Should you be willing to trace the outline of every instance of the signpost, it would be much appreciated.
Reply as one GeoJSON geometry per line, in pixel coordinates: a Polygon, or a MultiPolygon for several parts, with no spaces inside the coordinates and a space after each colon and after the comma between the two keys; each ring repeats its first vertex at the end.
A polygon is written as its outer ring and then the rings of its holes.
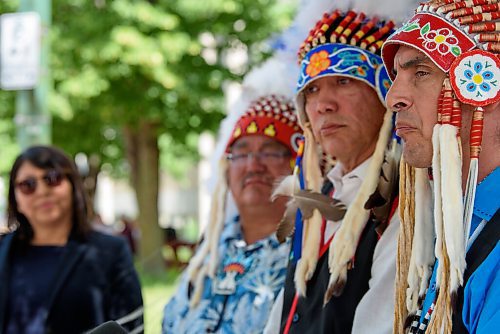
{"type": "Polygon", "coordinates": [[[40,64],[41,30],[41,22],[40,15],[34,12],[5,14],[1,16],[0,27],[0,39],[1,43],[0,54],[0,87],[5,90],[21,90],[34,89],[38,81],[40,64]]]}
{"type": "Polygon", "coordinates": [[[5,14],[1,16],[0,33],[0,85],[3,90],[17,90],[16,111],[15,121],[17,128],[18,143],[22,149],[35,144],[49,144],[51,140],[51,120],[48,108],[48,95],[51,88],[51,82],[48,58],[50,50],[49,31],[51,20],[51,0],[21,0],[18,13],[5,14]]]}

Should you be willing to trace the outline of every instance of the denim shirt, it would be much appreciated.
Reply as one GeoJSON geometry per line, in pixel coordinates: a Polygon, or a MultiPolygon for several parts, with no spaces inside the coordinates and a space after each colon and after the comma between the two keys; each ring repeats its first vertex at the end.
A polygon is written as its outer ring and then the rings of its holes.
{"type": "Polygon", "coordinates": [[[177,292],[164,308],[163,333],[235,333],[262,333],[277,294],[284,284],[289,252],[289,243],[279,244],[274,234],[247,246],[243,239],[238,217],[226,223],[221,236],[219,246],[219,263],[215,279],[205,277],[203,294],[198,305],[190,310],[189,303],[189,283],[186,273],[183,273],[179,287],[177,292]]]}

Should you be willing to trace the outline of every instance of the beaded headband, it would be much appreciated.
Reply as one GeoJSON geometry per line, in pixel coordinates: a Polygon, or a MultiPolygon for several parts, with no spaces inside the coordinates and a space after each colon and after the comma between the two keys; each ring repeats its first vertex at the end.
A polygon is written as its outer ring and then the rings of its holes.
{"type": "Polygon", "coordinates": [[[310,31],[309,35],[299,48],[298,59],[301,66],[301,72],[297,86],[297,95],[311,82],[323,76],[346,76],[365,82],[376,91],[383,105],[385,102],[385,96],[390,86],[391,82],[383,64],[380,54],[381,47],[386,38],[391,34],[395,25],[393,21],[380,21],[377,17],[369,18],[362,12],[350,11],[344,14],[338,10],[330,14],[324,14],[322,19],[316,23],[315,28],[310,31]]]}

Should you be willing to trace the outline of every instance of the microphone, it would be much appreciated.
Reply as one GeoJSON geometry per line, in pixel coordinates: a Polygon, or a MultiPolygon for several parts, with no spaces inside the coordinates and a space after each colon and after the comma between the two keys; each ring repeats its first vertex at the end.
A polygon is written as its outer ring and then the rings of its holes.
{"type": "Polygon", "coordinates": [[[88,334],[127,334],[128,332],[114,321],[108,321],[91,330],[86,333],[88,334]]]}

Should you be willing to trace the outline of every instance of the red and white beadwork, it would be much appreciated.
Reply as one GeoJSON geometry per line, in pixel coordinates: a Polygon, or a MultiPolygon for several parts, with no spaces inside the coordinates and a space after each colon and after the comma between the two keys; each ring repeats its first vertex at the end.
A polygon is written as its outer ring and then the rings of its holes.
{"type": "Polygon", "coordinates": [[[257,135],[263,135],[277,140],[289,148],[294,156],[298,149],[297,141],[301,133],[293,102],[289,99],[283,96],[277,95],[269,95],[261,98],[253,102],[248,108],[245,114],[240,118],[236,124],[226,150],[229,151],[229,149],[236,140],[244,136],[257,135]]]}

